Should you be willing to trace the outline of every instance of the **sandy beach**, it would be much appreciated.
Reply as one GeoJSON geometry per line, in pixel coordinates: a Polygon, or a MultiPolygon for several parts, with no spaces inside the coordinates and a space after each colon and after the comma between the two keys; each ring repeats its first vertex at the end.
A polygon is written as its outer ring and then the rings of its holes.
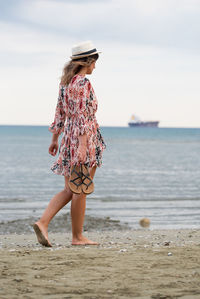
{"type": "Polygon", "coordinates": [[[1,234],[0,239],[1,272],[0,279],[0,298],[89,298],[152,298],[156,299],[173,298],[200,298],[200,230],[178,230],[120,229],[113,228],[113,230],[86,231],[84,235],[101,243],[97,246],[71,246],[71,232],[49,233],[50,240],[53,244],[53,248],[45,248],[38,244],[34,233],[18,234],[1,234]]]}

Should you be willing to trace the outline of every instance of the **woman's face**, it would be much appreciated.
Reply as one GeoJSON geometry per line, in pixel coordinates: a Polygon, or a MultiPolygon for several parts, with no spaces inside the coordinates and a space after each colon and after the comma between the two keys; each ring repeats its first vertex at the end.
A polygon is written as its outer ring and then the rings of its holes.
{"type": "Polygon", "coordinates": [[[96,61],[95,61],[93,62],[92,62],[90,66],[88,66],[87,70],[87,74],[92,74],[93,70],[95,67],[95,65],[96,61]]]}

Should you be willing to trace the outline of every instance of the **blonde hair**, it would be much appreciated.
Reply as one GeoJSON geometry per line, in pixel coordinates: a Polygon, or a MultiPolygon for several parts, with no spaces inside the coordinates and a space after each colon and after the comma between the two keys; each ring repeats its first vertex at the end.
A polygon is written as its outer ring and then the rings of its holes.
{"type": "Polygon", "coordinates": [[[66,85],[68,85],[73,77],[75,75],[83,68],[81,67],[86,67],[90,66],[93,62],[97,60],[99,56],[98,54],[93,54],[95,55],[88,56],[86,57],[73,60],[71,60],[64,66],[63,71],[61,78],[61,84],[66,85]]]}

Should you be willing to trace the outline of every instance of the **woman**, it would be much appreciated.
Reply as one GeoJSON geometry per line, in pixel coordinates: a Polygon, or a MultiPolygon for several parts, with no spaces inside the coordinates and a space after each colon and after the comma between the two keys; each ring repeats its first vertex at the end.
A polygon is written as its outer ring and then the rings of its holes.
{"type": "MultiPolygon", "coordinates": [[[[64,189],[52,198],[42,216],[33,226],[40,244],[48,247],[52,246],[48,238],[48,225],[57,212],[64,207],[71,200],[72,241],[72,245],[97,245],[98,243],[90,240],[82,235],[86,204],[86,193],[78,191],[75,194],[69,186],[73,183],[71,179],[72,168],[76,165],[84,164],[89,168],[89,173],[88,177],[90,181],[94,178],[96,167],[100,167],[102,163],[102,153],[106,146],[100,131],[95,115],[98,104],[94,91],[90,82],[84,75],[92,73],[95,67],[95,63],[99,56],[98,52],[89,40],[73,47],[71,59],[65,66],[59,87],[59,94],[54,121],[48,129],[53,133],[51,144],[49,148],[49,153],[54,157],[59,149],[58,140],[59,135],[63,132],[58,158],[51,168],[54,173],[65,176],[65,185],[64,189]]],[[[86,184],[88,183],[86,178],[86,184]]]]}

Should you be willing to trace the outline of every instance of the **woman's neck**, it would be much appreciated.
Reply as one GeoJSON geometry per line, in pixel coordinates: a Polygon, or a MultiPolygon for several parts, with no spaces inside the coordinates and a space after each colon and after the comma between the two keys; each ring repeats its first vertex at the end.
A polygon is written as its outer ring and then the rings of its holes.
{"type": "Polygon", "coordinates": [[[80,75],[81,75],[85,76],[87,72],[87,68],[85,67],[84,67],[77,73],[80,75]]]}

